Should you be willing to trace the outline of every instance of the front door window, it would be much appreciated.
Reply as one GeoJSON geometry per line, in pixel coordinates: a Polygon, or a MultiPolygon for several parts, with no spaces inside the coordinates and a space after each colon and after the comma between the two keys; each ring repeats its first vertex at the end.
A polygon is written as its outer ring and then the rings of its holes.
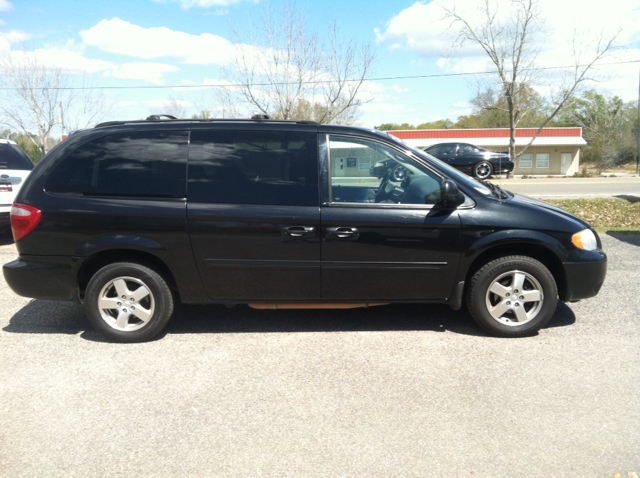
{"type": "Polygon", "coordinates": [[[350,137],[330,136],[329,147],[331,169],[330,194],[331,202],[340,203],[432,205],[440,201],[441,178],[427,168],[417,163],[407,156],[384,144],[369,140],[350,137]],[[353,165],[373,165],[366,168],[348,167],[350,158],[353,165]]]}

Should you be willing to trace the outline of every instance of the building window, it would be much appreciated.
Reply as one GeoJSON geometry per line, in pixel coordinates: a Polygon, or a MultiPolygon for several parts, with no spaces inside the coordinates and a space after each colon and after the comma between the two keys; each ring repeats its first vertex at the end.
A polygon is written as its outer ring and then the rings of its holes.
{"type": "Polygon", "coordinates": [[[519,168],[524,169],[532,168],[532,163],[533,155],[529,153],[527,153],[521,155],[519,161],[519,168]]]}
{"type": "Polygon", "coordinates": [[[536,154],[536,168],[540,168],[541,169],[545,168],[549,169],[549,153],[540,153],[536,154]]]}

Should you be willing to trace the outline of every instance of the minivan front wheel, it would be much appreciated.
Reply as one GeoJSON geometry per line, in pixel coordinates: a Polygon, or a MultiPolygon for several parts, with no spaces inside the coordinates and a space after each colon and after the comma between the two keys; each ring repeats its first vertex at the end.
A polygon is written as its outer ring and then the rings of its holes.
{"type": "Polygon", "coordinates": [[[556,309],[558,292],[556,283],[552,274],[541,262],[526,256],[507,256],[489,262],[474,274],[467,292],[467,304],[472,317],[483,329],[494,335],[504,337],[513,337],[533,335],[548,323],[556,309]]]}
{"type": "Polygon", "coordinates": [[[95,329],[112,340],[119,342],[141,342],[149,340],[163,330],[172,315],[174,304],[172,293],[163,277],[152,269],[141,264],[129,262],[122,262],[108,265],[97,271],[91,279],[85,293],[85,308],[88,319],[95,329]]]}
{"type": "Polygon", "coordinates": [[[492,175],[493,171],[493,167],[490,162],[483,161],[478,163],[474,166],[473,172],[475,177],[482,180],[487,179],[492,175]]]}

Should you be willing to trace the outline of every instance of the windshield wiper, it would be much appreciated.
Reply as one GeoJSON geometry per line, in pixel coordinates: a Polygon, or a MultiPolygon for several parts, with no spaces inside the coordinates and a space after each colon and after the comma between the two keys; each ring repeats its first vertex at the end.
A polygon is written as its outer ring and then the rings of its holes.
{"type": "Polygon", "coordinates": [[[486,180],[480,180],[480,182],[486,186],[491,190],[494,195],[500,199],[507,199],[511,197],[507,192],[498,185],[492,183],[486,180]]]}

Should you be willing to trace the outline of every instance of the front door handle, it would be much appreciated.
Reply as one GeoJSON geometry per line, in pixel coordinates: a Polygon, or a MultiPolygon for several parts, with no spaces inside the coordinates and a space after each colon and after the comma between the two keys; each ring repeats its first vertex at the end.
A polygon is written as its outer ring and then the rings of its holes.
{"type": "Polygon", "coordinates": [[[358,229],[349,227],[330,227],[326,229],[326,237],[332,238],[351,239],[356,239],[359,237],[359,233],[358,229]]]}
{"type": "Polygon", "coordinates": [[[300,226],[289,226],[287,227],[283,227],[281,231],[283,237],[302,237],[313,232],[315,229],[314,227],[300,226]]]}

